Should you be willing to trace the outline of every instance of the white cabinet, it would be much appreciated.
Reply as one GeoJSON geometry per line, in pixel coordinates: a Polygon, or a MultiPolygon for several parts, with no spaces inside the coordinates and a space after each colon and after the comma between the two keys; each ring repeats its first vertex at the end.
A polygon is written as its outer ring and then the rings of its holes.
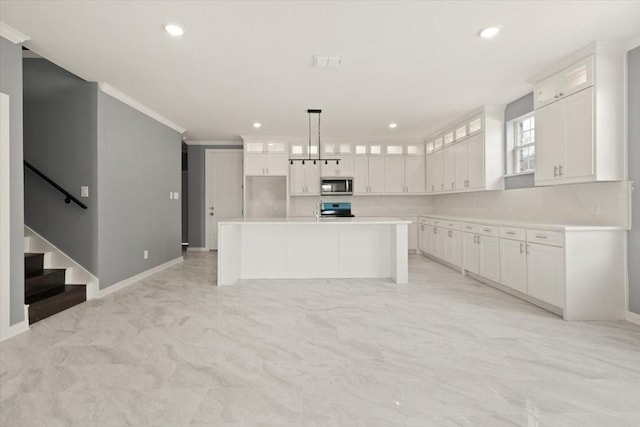
{"type": "Polygon", "coordinates": [[[385,159],[385,182],[384,189],[385,193],[390,194],[406,193],[419,194],[425,192],[426,180],[425,172],[426,166],[426,160],[424,156],[424,144],[407,144],[405,145],[387,145],[385,159]]]}
{"type": "Polygon", "coordinates": [[[423,253],[431,253],[431,238],[433,234],[427,218],[421,218],[419,219],[418,242],[418,249],[423,253]]]}
{"type": "Polygon", "coordinates": [[[501,282],[502,284],[522,293],[527,294],[527,264],[526,243],[524,241],[501,238],[500,243],[501,273],[501,282]]]}
{"type": "Polygon", "coordinates": [[[627,179],[625,163],[626,157],[624,116],[625,110],[624,64],[625,48],[623,44],[614,42],[595,42],[529,80],[535,83],[534,92],[534,104],[536,108],[536,159],[535,182],[538,186],[600,181],[618,181],[627,179]]]}
{"type": "Polygon", "coordinates": [[[290,143],[290,150],[289,148],[290,157],[295,158],[318,158],[318,145],[310,145],[307,143],[290,143]]]}
{"type": "Polygon", "coordinates": [[[536,111],[536,151],[537,161],[535,176],[536,185],[551,185],[566,182],[592,181],[595,177],[594,152],[593,88],[589,88],[580,92],[543,107],[536,111]]]}
{"type": "Polygon", "coordinates": [[[287,176],[288,171],[287,164],[288,166],[287,155],[288,151],[286,142],[273,141],[261,142],[252,141],[244,143],[244,176],[287,176]]]}
{"type": "Polygon", "coordinates": [[[564,303],[564,287],[563,248],[535,243],[527,243],[527,276],[528,294],[533,297],[557,307],[563,307],[564,303]]]}
{"type": "Polygon", "coordinates": [[[441,150],[427,156],[427,192],[432,193],[439,192],[444,190],[444,152],[441,150]]]}
{"type": "Polygon", "coordinates": [[[471,232],[464,232],[462,237],[463,263],[463,269],[479,275],[479,261],[480,263],[479,255],[478,234],[471,232]]]}
{"type": "Polygon", "coordinates": [[[534,91],[534,104],[536,108],[540,108],[548,104],[563,98],[569,96],[594,84],[594,55],[590,56],[578,62],[556,74],[536,84],[534,91]]]}
{"type": "Polygon", "coordinates": [[[318,163],[314,164],[313,161],[305,161],[304,164],[298,160],[289,166],[290,188],[290,195],[320,195],[320,169],[318,163]]]}
{"type": "Polygon", "coordinates": [[[479,274],[484,277],[494,281],[495,282],[500,282],[500,249],[499,238],[494,236],[478,235],[479,243],[479,274]]]}
{"type": "Polygon", "coordinates": [[[384,193],[385,174],[385,164],[383,156],[379,155],[377,156],[354,156],[353,161],[354,194],[380,194],[384,193]]]}
{"type": "Polygon", "coordinates": [[[444,253],[444,260],[451,264],[455,266],[461,266],[461,261],[462,256],[461,249],[461,233],[459,230],[447,229],[442,229],[443,233],[446,233],[444,253]]]}
{"type": "Polygon", "coordinates": [[[322,158],[339,159],[338,161],[333,160],[324,161],[320,162],[321,166],[321,177],[354,177],[353,164],[353,145],[349,143],[324,143],[322,149],[322,158]]]}
{"type": "Polygon", "coordinates": [[[444,192],[457,192],[504,189],[504,164],[503,160],[504,150],[503,137],[504,129],[504,108],[484,106],[480,112],[470,116],[441,137],[430,140],[427,144],[427,193],[444,192]],[[436,147],[436,143],[440,139],[445,148],[439,152],[436,147]]]}

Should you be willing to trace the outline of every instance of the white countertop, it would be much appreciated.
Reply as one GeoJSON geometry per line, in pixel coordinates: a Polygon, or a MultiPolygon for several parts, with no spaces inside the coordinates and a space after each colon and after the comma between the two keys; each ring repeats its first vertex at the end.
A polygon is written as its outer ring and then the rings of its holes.
{"type": "Polygon", "coordinates": [[[452,221],[499,226],[526,228],[533,228],[542,230],[565,231],[612,231],[629,230],[625,227],[621,226],[595,225],[567,224],[537,223],[529,221],[519,220],[501,220],[482,218],[459,217],[446,215],[432,214],[427,215],[419,215],[419,217],[440,219],[452,221]]]}
{"type": "Polygon", "coordinates": [[[339,218],[321,218],[317,219],[314,217],[287,217],[283,218],[236,218],[218,222],[224,224],[337,224],[341,225],[350,224],[387,224],[391,225],[404,224],[408,224],[412,222],[410,221],[398,218],[388,217],[361,217],[339,218]]]}

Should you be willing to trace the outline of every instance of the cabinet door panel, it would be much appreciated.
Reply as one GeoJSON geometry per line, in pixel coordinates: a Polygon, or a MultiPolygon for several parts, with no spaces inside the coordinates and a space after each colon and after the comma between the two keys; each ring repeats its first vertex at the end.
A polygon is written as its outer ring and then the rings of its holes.
{"type": "Polygon", "coordinates": [[[500,249],[499,240],[497,237],[479,236],[480,240],[480,248],[479,252],[480,256],[480,275],[496,282],[500,283],[500,249]]]}
{"type": "Polygon", "coordinates": [[[553,76],[537,84],[534,89],[534,102],[535,108],[539,108],[543,106],[553,102],[557,100],[558,88],[558,76],[553,76]]]}
{"type": "Polygon", "coordinates": [[[260,176],[264,175],[265,171],[264,160],[264,154],[260,153],[261,154],[245,154],[244,159],[244,175],[249,176],[260,176]]]}
{"type": "Polygon", "coordinates": [[[306,194],[315,195],[320,195],[320,168],[318,164],[313,165],[313,162],[305,162],[305,178],[306,194]]]}
{"type": "Polygon", "coordinates": [[[265,146],[263,142],[245,142],[244,145],[244,151],[247,153],[264,153],[265,149],[265,146]]]}
{"type": "Polygon", "coordinates": [[[468,145],[467,140],[463,140],[465,141],[460,142],[454,146],[454,180],[453,178],[455,184],[453,188],[456,189],[466,189],[466,183],[468,176],[468,170],[467,166],[468,160],[468,145]]]}
{"type": "Polygon", "coordinates": [[[424,193],[426,189],[426,178],[425,176],[426,160],[424,156],[418,156],[414,157],[405,157],[405,183],[408,193],[424,193]]]}
{"type": "Polygon", "coordinates": [[[564,151],[564,117],[562,103],[557,102],[536,110],[536,154],[535,179],[536,183],[549,183],[557,179],[560,153],[564,151]]]}
{"type": "Polygon", "coordinates": [[[290,194],[293,195],[299,195],[304,194],[305,188],[305,178],[304,167],[301,162],[293,162],[293,164],[289,166],[289,172],[290,194]]]}
{"type": "Polygon", "coordinates": [[[436,192],[443,191],[444,189],[444,153],[441,149],[433,155],[433,184],[436,192]]]}
{"type": "Polygon", "coordinates": [[[281,154],[266,154],[265,157],[265,162],[266,174],[272,176],[287,176],[288,167],[288,163],[285,155],[281,154]]]}
{"type": "Polygon", "coordinates": [[[500,283],[511,288],[523,293],[527,294],[527,268],[525,247],[526,243],[520,241],[501,239],[500,244],[501,270],[501,279],[500,283]]]}
{"type": "Polygon", "coordinates": [[[484,132],[468,137],[467,144],[467,172],[468,188],[471,189],[484,188],[485,184],[485,170],[484,147],[484,132]]]}
{"type": "MultiPolygon", "coordinates": [[[[340,161],[337,167],[338,172],[338,176],[347,177],[353,177],[354,173],[353,168],[353,155],[346,155],[340,154],[340,161]]],[[[347,146],[350,147],[350,145],[347,146]]]]}
{"type": "Polygon", "coordinates": [[[561,179],[568,178],[594,176],[594,137],[593,114],[593,88],[587,89],[563,99],[564,108],[565,130],[565,142],[564,147],[563,160],[559,162],[562,167],[561,172],[561,179]]]}
{"type": "Polygon", "coordinates": [[[447,191],[455,189],[455,147],[448,147],[443,152],[444,160],[443,189],[445,191],[447,191]]]}
{"type": "Polygon", "coordinates": [[[462,236],[463,264],[464,269],[471,272],[478,274],[479,272],[479,259],[478,246],[476,243],[477,235],[473,233],[468,233],[464,232],[462,236]]]}
{"type": "Polygon", "coordinates": [[[371,193],[384,193],[385,175],[385,161],[384,163],[385,158],[381,156],[370,156],[369,159],[369,185],[371,193]]]}
{"type": "Polygon", "coordinates": [[[594,57],[591,56],[587,58],[561,72],[558,76],[559,80],[558,84],[559,96],[564,97],[573,94],[594,84],[593,73],[594,57]]]}
{"type": "Polygon", "coordinates": [[[266,145],[266,151],[267,153],[276,154],[285,154],[287,150],[287,143],[283,142],[277,142],[271,141],[273,142],[267,142],[266,145]]]}
{"type": "Polygon", "coordinates": [[[354,166],[353,170],[354,172],[353,176],[354,180],[353,182],[355,194],[366,194],[368,189],[369,183],[368,175],[369,171],[368,156],[357,156],[353,158],[354,166]]]}
{"type": "Polygon", "coordinates": [[[327,164],[326,165],[324,161],[322,161],[320,166],[321,174],[324,177],[334,177],[339,176],[338,173],[338,169],[336,165],[335,161],[327,162],[327,164]]]}
{"type": "Polygon", "coordinates": [[[435,184],[435,166],[434,155],[428,155],[426,158],[426,190],[429,194],[436,191],[435,184]]]}
{"type": "Polygon", "coordinates": [[[431,254],[432,252],[432,246],[433,234],[432,227],[428,225],[424,224],[424,234],[423,239],[424,251],[427,253],[431,254]]]}
{"type": "Polygon", "coordinates": [[[563,253],[563,249],[558,247],[551,246],[532,243],[528,243],[527,267],[528,271],[528,294],[535,298],[561,308],[564,306],[564,294],[563,253]]]}
{"type": "Polygon", "coordinates": [[[460,231],[452,230],[440,229],[440,231],[446,236],[445,241],[445,248],[444,259],[448,262],[456,266],[460,266],[462,253],[461,252],[461,240],[460,231]]]}
{"type": "Polygon", "coordinates": [[[404,193],[404,177],[405,173],[404,168],[404,158],[401,156],[385,156],[384,159],[385,168],[384,183],[384,193],[404,193]]]}

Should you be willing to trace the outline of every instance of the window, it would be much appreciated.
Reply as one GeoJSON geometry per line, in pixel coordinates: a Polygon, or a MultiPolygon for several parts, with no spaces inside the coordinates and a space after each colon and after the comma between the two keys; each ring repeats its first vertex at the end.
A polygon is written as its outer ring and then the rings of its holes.
{"type": "Polygon", "coordinates": [[[531,113],[516,119],[509,122],[508,129],[508,148],[507,153],[508,157],[507,162],[509,174],[519,174],[535,171],[535,115],[531,113]]]}

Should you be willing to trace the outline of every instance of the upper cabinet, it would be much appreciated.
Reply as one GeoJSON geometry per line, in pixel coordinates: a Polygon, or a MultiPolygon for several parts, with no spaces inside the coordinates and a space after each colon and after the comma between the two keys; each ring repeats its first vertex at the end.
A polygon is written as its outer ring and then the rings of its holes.
{"type": "Polygon", "coordinates": [[[248,141],[244,141],[244,176],[287,176],[288,172],[287,164],[288,143],[281,141],[258,141],[252,140],[248,141]]]}
{"type": "Polygon", "coordinates": [[[426,193],[445,193],[503,189],[504,185],[503,145],[504,111],[503,106],[491,107],[487,106],[477,112],[458,121],[442,134],[427,140],[426,147],[427,154],[426,163],[426,193]],[[439,140],[443,142],[440,146],[435,142],[439,140]]]}
{"type": "Polygon", "coordinates": [[[425,146],[424,143],[412,143],[410,144],[387,144],[385,148],[384,167],[385,173],[384,188],[384,192],[388,194],[396,194],[400,193],[411,194],[425,194],[426,174],[425,146]]]}
{"type": "Polygon", "coordinates": [[[598,181],[626,180],[624,138],[624,47],[617,43],[604,43],[596,42],[532,80],[535,84],[534,99],[536,110],[536,160],[535,185],[551,185],[598,181]]]}

